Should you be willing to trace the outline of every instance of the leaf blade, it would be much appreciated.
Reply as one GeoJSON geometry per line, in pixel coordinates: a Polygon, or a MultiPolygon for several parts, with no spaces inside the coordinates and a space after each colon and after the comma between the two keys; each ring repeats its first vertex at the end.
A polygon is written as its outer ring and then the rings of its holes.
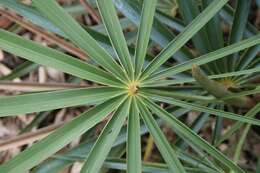
{"type": "Polygon", "coordinates": [[[172,173],[177,172],[184,173],[186,172],[184,168],[181,163],[177,157],[177,153],[176,152],[170,145],[165,136],[158,125],[157,124],[155,120],[152,116],[152,115],[146,107],[144,103],[143,103],[141,99],[138,99],[139,107],[142,117],[149,130],[152,135],[157,147],[158,147],[159,150],[172,173]]]}
{"type": "Polygon", "coordinates": [[[134,56],[135,64],[135,76],[139,76],[142,69],[144,63],[150,36],[151,31],[153,22],[153,17],[155,13],[156,6],[157,0],[145,0],[144,2],[143,0],[143,5],[142,9],[141,18],[139,29],[138,31],[137,42],[135,50],[135,58],[134,56]]]}
{"type": "Polygon", "coordinates": [[[127,116],[129,111],[128,111],[130,107],[131,99],[128,98],[116,111],[112,117],[106,125],[98,139],[93,147],[86,160],[81,170],[81,173],[89,173],[98,172],[102,166],[102,164],[105,160],[112,146],[122,127],[127,116]]]}
{"type": "Polygon", "coordinates": [[[63,10],[61,6],[57,5],[59,4],[53,0],[47,0],[43,1],[39,0],[34,0],[33,3],[37,8],[40,11],[61,30],[65,33],[72,42],[88,54],[91,59],[95,61],[120,79],[120,80],[125,81],[126,79],[125,73],[122,69],[106,51],[101,47],[99,45],[95,39],[91,36],[68,14],[63,10]]]}
{"type": "Polygon", "coordinates": [[[41,141],[21,153],[6,163],[0,166],[0,171],[3,172],[10,173],[25,172],[32,168],[56,152],[67,144],[72,140],[79,136],[92,127],[100,121],[109,113],[115,109],[115,108],[121,104],[125,97],[119,97],[108,101],[82,114],[73,120],[57,130],[41,141]]]}
{"type": "Polygon", "coordinates": [[[123,91],[118,91],[118,89],[111,88],[107,87],[98,87],[100,88],[74,89],[70,89],[57,91],[45,92],[38,93],[26,94],[15,96],[0,97],[0,117],[20,114],[36,112],[51,110],[65,107],[76,106],[84,104],[95,104],[117,96],[124,93],[123,91]]]}
{"type": "Polygon", "coordinates": [[[150,95],[150,97],[154,100],[160,101],[171,104],[179,106],[185,108],[189,108],[197,111],[209,113],[217,116],[226,118],[239,121],[242,122],[252,124],[259,126],[260,126],[260,120],[254,119],[255,118],[246,117],[236,114],[229,112],[222,111],[210,108],[196,104],[186,102],[172,98],[167,97],[158,95],[156,94],[145,93],[146,95],[150,95]]]}
{"type": "Polygon", "coordinates": [[[117,15],[115,8],[114,8],[112,0],[97,0],[98,7],[104,23],[107,31],[109,33],[109,37],[114,48],[114,49],[117,53],[118,58],[130,77],[131,80],[133,77],[134,70],[133,68],[133,64],[131,58],[123,32],[120,24],[117,15]]]}
{"type": "Polygon", "coordinates": [[[143,73],[141,77],[142,81],[146,78],[156,70],[175,53],[180,48],[196,33],[217,13],[228,1],[229,0],[215,0],[186,27],[182,33],[177,36],[174,40],[169,43],[167,47],[163,50],[161,52],[147,67],[143,73]]]}
{"type": "Polygon", "coordinates": [[[128,125],[127,136],[128,134],[127,141],[127,171],[129,172],[140,173],[142,172],[142,168],[141,149],[140,128],[140,124],[139,111],[137,105],[136,98],[133,98],[132,102],[131,107],[130,113],[128,119],[128,125]]]}
{"type": "Polygon", "coordinates": [[[239,51],[252,46],[256,45],[260,43],[260,34],[257,35],[234,44],[220,49],[210,53],[203,55],[199,57],[177,65],[164,70],[153,75],[148,79],[146,80],[152,80],[159,79],[164,77],[168,77],[172,75],[177,74],[184,71],[191,69],[192,65],[194,64],[198,65],[202,65],[204,64],[224,57],[235,52],[239,51]]]}
{"type": "Polygon", "coordinates": [[[216,149],[213,147],[206,141],[198,135],[191,130],[184,124],[176,118],[164,110],[154,103],[149,100],[145,100],[145,102],[150,109],[159,116],[167,122],[180,134],[180,138],[181,137],[190,144],[194,144],[195,145],[202,150],[206,150],[210,155],[231,169],[236,171],[238,173],[244,173],[244,171],[235,164],[224,155],[216,149]]]}
{"type": "Polygon", "coordinates": [[[33,42],[34,41],[27,40],[21,37],[7,31],[0,29],[0,47],[4,50],[34,62],[40,64],[52,67],[62,71],[69,74],[88,80],[107,85],[118,86],[122,85],[119,81],[102,70],[99,69],[92,65],[90,65],[78,59],[77,59],[53,49],[49,48],[33,42]]]}

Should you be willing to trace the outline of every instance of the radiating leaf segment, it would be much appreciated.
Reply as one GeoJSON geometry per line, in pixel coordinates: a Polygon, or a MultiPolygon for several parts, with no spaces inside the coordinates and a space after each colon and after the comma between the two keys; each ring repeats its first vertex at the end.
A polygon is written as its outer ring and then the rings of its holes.
{"type": "Polygon", "coordinates": [[[127,119],[128,126],[127,165],[127,169],[136,173],[141,173],[142,169],[140,146],[140,139],[139,118],[142,118],[154,138],[162,157],[168,165],[169,171],[173,173],[177,172],[185,173],[186,171],[175,148],[170,145],[157,123],[152,113],[156,114],[171,125],[178,135],[190,144],[209,154],[221,164],[238,173],[245,172],[206,141],[196,134],[188,127],[172,115],[154,103],[153,100],[175,104],[181,107],[188,107],[196,110],[208,112],[215,115],[233,119],[241,122],[260,125],[260,121],[255,119],[228,113],[178,100],[160,96],[160,92],[155,94],[149,93],[141,87],[143,82],[155,79],[159,81],[170,74],[175,74],[190,70],[194,63],[201,65],[210,62],[260,43],[260,34],[243,41],[243,47],[238,43],[231,47],[232,51],[227,52],[218,51],[194,60],[178,65],[174,68],[158,71],[159,67],[165,62],[189,40],[225,5],[228,0],[215,0],[198,16],[144,69],[144,62],[151,31],[156,4],[156,0],[144,0],[141,15],[141,22],[138,34],[135,55],[131,58],[112,0],[97,0],[99,10],[111,42],[117,56],[117,61],[108,53],[69,15],[53,0],[33,0],[33,5],[56,26],[76,45],[84,51],[101,68],[81,61],[50,48],[47,48],[0,29],[0,48],[21,57],[40,64],[50,66],[62,71],[86,80],[92,81],[109,87],[101,87],[86,89],[57,91],[0,98],[0,116],[9,116],[15,114],[20,114],[85,104],[98,105],[84,113],[36,144],[24,151],[8,162],[0,166],[0,172],[10,173],[25,172],[36,166],[62,148],[75,138],[79,136],[98,123],[108,114],[112,115],[85,161],[80,173],[89,173],[98,172],[106,158],[121,128],[127,119]],[[32,107],[35,103],[47,105],[26,110],[25,107],[32,107]],[[14,104],[18,105],[17,109],[13,111],[14,104]],[[50,103],[45,100],[52,99],[50,103]],[[71,101],[70,95],[74,96],[71,101]]]}

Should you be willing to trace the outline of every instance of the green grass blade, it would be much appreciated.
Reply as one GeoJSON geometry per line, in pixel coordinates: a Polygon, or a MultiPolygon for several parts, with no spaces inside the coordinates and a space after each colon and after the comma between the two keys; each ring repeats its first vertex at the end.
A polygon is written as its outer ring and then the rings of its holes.
{"type": "Polygon", "coordinates": [[[173,149],[167,140],[167,139],[163,133],[155,120],[152,116],[152,115],[141,100],[142,99],[138,99],[138,106],[143,119],[151,134],[152,135],[157,147],[162,155],[162,156],[167,164],[167,165],[172,173],[177,172],[181,173],[185,173],[186,172],[180,161],[179,161],[177,152],[173,149]]]}
{"type": "Polygon", "coordinates": [[[167,47],[163,50],[161,52],[148,66],[145,70],[141,77],[142,80],[146,78],[155,71],[165,62],[178,50],[193,36],[222,8],[227,2],[229,0],[215,0],[186,27],[183,32],[178,35],[174,40],[169,43],[167,47]]]}
{"type": "Polygon", "coordinates": [[[151,76],[146,80],[153,80],[171,76],[187,70],[191,69],[193,64],[199,65],[199,66],[210,62],[224,57],[235,52],[242,50],[255,45],[260,44],[260,34],[257,35],[250,38],[239,42],[234,44],[220,49],[215,51],[191,60],[177,65],[164,70],[151,76]]]}
{"type": "Polygon", "coordinates": [[[107,115],[119,106],[126,97],[118,97],[120,98],[115,98],[104,103],[94,108],[93,108],[77,117],[70,122],[65,125],[54,132],[47,137],[21,153],[6,163],[0,166],[0,172],[9,173],[16,173],[21,172],[21,173],[29,171],[30,169],[37,165],[41,162],[46,159],[66,145],[74,139],[78,137],[88,130],[94,126],[99,122],[107,115]]]}
{"type": "Polygon", "coordinates": [[[55,50],[30,41],[4,30],[0,29],[0,48],[6,51],[22,57],[33,62],[55,68],[64,72],[78,77],[84,79],[88,80],[107,85],[118,86],[123,85],[120,82],[109,74],[99,69],[92,65],[90,65],[80,60],[67,55],[55,50]]]}
{"type": "Polygon", "coordinates": [[[131,79],[133,78],[134,69],[133,68],[133,64],[131,58],[123,32],[118,19],[117,13],[113,4],[112,0],[97,0],[98,7],[104,23],[107,31],[109,33],[109,37],[114,48],[121,63],[127,72],[131,79]]]}
{"type": "Polygon", "coordinates": [[[105,127],[102,132],[92,149],[90,153],[81,170],[81,173],[88,173],[99,172],[100,169],[108,154],[111,149],[113,144],[117,137],[128,115],[129,110],[131,102],[131,98],[128,98],[117,110],[111,118],[105,127]]]}
{"type": "Polygon", "coordinates": [[[246,173],[223,154],[198,135],[191,130],[184,124],[171,114],[164,110],[153,102],[146,100],[144,100],[147,106],[157,115],[172,126],[172,127],[179,135],[184,140],[191,145],[194,145],[202,150],[206,151],[208,153],[214,158],[237,173],[246,173]]]}
{"type": "Polygon", "coordinates": [[[130,112],[128,119],[128,126],[127,135],[128,133],[127,142],[127,170],[129,173],[133,172],[136,173],[140,173],[142,172],[142,168],[141,149],[140,128],[140,123],[139,112],[135,98],[133,98],[132,101],[130,112]]]}
{"type": "Polygon", "coordinates": [[[96,40],[87,33],[71,16],[62,9],[55,0],[33,0],[33,5],[35,5],[39,11],[43,14],[51,21],[61,30],[65,33],[72,42],[88,54],[90,58],[119,78],[120,80],[125,81],[126,79],[125,73],[121,68],[107,52],[101,47],[99,45],[96,40]]]}
{"type": "Polygon", "coordinates": [[[86,104],[95,104],[117,96],[124,93],[124,91],[113,88],[105,87],[100,87],[98,88],[76,89],[72,89],[57,91],[46,92],[27,94],[12,96],[0,97],[0,117],[8,116],[13,115],[18,115],[28,113],[44,111],[73,106],[81,105],[86,104]]]}
{"type": "Polygon", "coordinates": [[[172,98],[155,94],[145,93],[146,95],[150,95],[152,99],[163,102],[171,104],[185,108],[187,108],[198,111],[203,112],[209,113],[217,116],[226,118],[242,122],[255,125],[260,126],[260,120],[256,120],[258,119],[243,116],[229,112],[227,112],[210,108],[196,104],[190,103],[172,98]]]}
{"type": "Polygon", "coordinates": [[[146,0],[144,1],[143,1],[141,17],[140,25],[139,27],[137,41],[135,52],[135,58],[134,56],[135,64],[135,73],[136,77],[138,77],[141,71],[144,64],[146,54],[150,36],[151,31],[153,22],[153,17],[155,13],[156,6],[157,0],[146,0]]]}

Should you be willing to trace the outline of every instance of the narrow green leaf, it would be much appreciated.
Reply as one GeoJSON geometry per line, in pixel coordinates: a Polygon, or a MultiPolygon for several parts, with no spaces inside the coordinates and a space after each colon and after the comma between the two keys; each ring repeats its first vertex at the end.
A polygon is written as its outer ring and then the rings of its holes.
{"type": "Polygon", "coordinates": [[[22,57],[36,63],[52,67],[80,78],[88,80],[107,85],[118,86],[123,85],[120,82],[109,74],[99,69],[92,65],[90,65],[78,59],[72,57],[50,48],[41,45],[33,42],[34,41],[27,40],[21,37],[4,30],[0,29],[0,48],[6,51],[22,57]]]}
{"type": "Polygon", "coordinates": [[[142,81],[155,71],[165,62],[178,50],[193,36],[222,8],[228,1],[229,0],[215,0],[186,27],[183,32],[178,35],[174,40],[170,42],[166,48],[160,52],[160,53],[147,67],[141,77],[142,81]]]}
{"type": "Polygon", "coordinates": [[[239,121],[242,122],[260,126],[260,120],[256,120],[258,119],[243,116],[229,112],[227,112],[210,108],[196,104],[190,103],[183,101],[178,100],[173,98],[162,96],[156,94],[148,93],[144,93],[147,95],[151,96],[151,98],[155,100],[160,101],[178,106],[185,108],[189,108],[197,111],[209,113],[217,116],[226,118],[239,121]]]}
{"type": "Polygon", "coordinates": [[[215,100],[215,98],[211,96],[206,96],[196,95],[191,93],[187,93],[185,90],[185,92],[173,91],[169,91],[161,89],[155,89],[143,88],[145,89],[140,89],[140,91],[145,92],[156,94],[163,96],[171,97],[173,98],[184,99],[197,101],[201,101],[205,103],[206,102],[210,102],[215,100]]]}
{"type": "MultiPolygon", "coordinates": [[[[218,12],[206,25],[206,29],[205,29],[207,33],[210,45],[211,45],[211,51],[219,49],[223,47],[224,47],[224,40],[223,33],[221,25],[221,19],[219,14],[218,12]]],[[[225,65],[226,59],[220,59],[220,60],[210,63],[211,64],[212,64],[215,69],[217,73],[223,72],[227,72],[227,69],[223,68],[227,65],[225,65]]],[[[202,0],[202,7],[205,9],[212,1],[213,0],[202,0]]]]}
{"type": "Polygon", "coordinates": [[[160,79],[165,77],[169,77],[178,73],[183,72],[192,68],[192,65],[196,64],[197,65],[202,65],[207,63],[224,57],[235,52],[239,51],[244,49],[255,45],[260,44],[260,34],[257,35],[250,38],[239,42],[234,44],[220,49],[215,51],[191,60],[177,65],[164,70],[153,75],[148,78],[147,81],[150,80],[160,79]]]}
{"type": "Polygon", "coordinates": [[[77,117],[70,122],[65,125],[49,135],[49,136],[24,151],[6,163],[0,166],[0,172],[7,173],[23,173],[28,171],[35,166],[52,155],[70,142],[74,139],[78,137],[88,130],[94,126],[99,122],[107,115],[119,106],[126,97],[117,97],[102,104],[94,108],[93,108],[77,117]]]}
{"type": "MultiPolygon", "coordinates": [[[[243,150],[243,146],[245,142],[247,135],[251,127],[250,123],[249,125],[248,123],[243,130],[242,135],[241,133],[238,141],[238,142],[236,146],[235,153],[233,159],[235,163],[238,163],[240,156],[240,155],[243,150]]],[[[234,173],[233,171],[232,173],[234,173]]]]}
{"type": "Polygon", "coordinates": [[[260,51],[260,46],[259,44],[255,46],[250,48],[249,49],[245,51],[245,53],[241,55],[239,60],[238,62],[237,69],[242,70],[243,70],[249,67],[252,63],[256,56],[260,51]]]}
{"type": "Polygon", "coordinates": [[[96,40],[87,33],[71,16],[62,9],[55,0],[33,0],[33,5],[35,5],[39,11],[43,14],[51,21],[61,30],[65,33],[72,42],[88,54],[90,58],[119,78],[120,80],[125,81],[126,77],[125,73],[122,69],[106,51],[101,47],[99,45],[96,40]]]}
{"type": "Polygon", "coordinates": [[[135,173],[141,173],[142,171],[141,149],[140,129],[140,125],[139,112],[136,101],[136,98],[133,98],[132,101],[131,107],[128,119],[128,126],[127,135],[128,133],[127,142],[127,172],[130,173],[134,172],[135,173]]]}
{"type": "MultiPolygon", "coordinates": [[[[121,1],[123,0],[113,0],[114,3],[119,10],[137,26],[141,25],[140,24],[141,8],[140,1],[127,0],[121,1]]],[[[175,35],[165,26],[156,18],[154,18],[152,30],[150,35],[151,39],[157,43],[162,47],[164,47],[173,39],[175,35]]],[[[188,60],[192,58],[193,56],[189,51],[187,47],[183,47],[173,55],[173,58],[179,62],[183,62],[188,60]]]]}
{"type": "Polygon", "coordinates": [[[97,0],[98,7],[100,12],[107,31],[109,33],[109,37],[111,41],[115,51],[117,52],[117,55],[121,63],[124,67],[131,79],[133,78],[133,71],[134,73],[133,64],[131,58],[124,35],[117,16],[117,13],[113,4],[112,0],[97,0]]]}
{"type": "Polygon", "coordinates": [[[144,100],[145,102],[148,107],[157,115],[172,126],[172,127],[181,138],[191,145],[194,145],[202,150],[206,151],[208,153],[214,158],[231,169],[232,170],[233,170],[237,173],[246,173],[223,154],[198,135],[191,130],[184,124],[171,114],[164,110],[160,107],[154,103],[145,99],[144,100]]]}
{"type": "MultiPolygon", "coordinates": [[[[216,14],[208,23],[206,26],[206,30],[208,34],[208,38],[210,42],[212,49],[215,50],[222,48],[224,45],[223,32],[222,34],[221,26],[220,22],[221,22],[219,14],[216,14]]],[[[205,10],[205,8],[213,1],[209,0],[202,0],[202,4],[205,10]]]]}
{"type": "MultiPolygon", "coordinates": [[[[155,16],[156,14],[156,17],[160,22],[169,27],[179,32],[180,32],[184,29],[184,25],[182,20],[177,18],[175,18],[165,13],[160,10],[157,10],[155,16]]],[[[157,7],[158,9],[158,4],[157,7]]]]}
{"type": "MultiPolygon", "coordinates": [[[[200,12],[199,9],[197,2],[192,0],[190,1],[177,0],[178,6],[178,8],[182,16],[182,17],[186,24],[188,24],[193,21],[200,12]]],[[[205,28],[202,28],[199,32],[192,37],[192,42],[193,40],[194,45],[199,52],[203,54],[204,54],[211,50],[209,40],[207,36],[207,34],[205,28]]]]}
{"type": "MultiPolygon", "coordinates": [[[[229,130],[224,133],[215,145],[216,146],[220,145],[221,143],[231,137],[232,134],[236,131],[240,129],[243,124],[242,122],[236,122],[235,124],[231,126],[229,130]]],[[[257,114],[258,113],[260,112],[260,103],[259,103],[251,109],[246,113],[245,117],[255,117],[257,114]]]]}
{"type": "MultiPolygon", "coordinates": [[[[164,86],[171,85],[182,84],[195,82],[195,79],[193,78],[180,78],[182,79],[166,80],[158,80],[152,81],[154,80],[148,80],[141,83],[141,86],[144,87],[149,87],[164,86]]],[[[256,72],[260,72],[260,67],[255,67],[255,68],[244,70],[237,71],[233,72],[224,73],[215,75],[211,75],[207,77],[210,79],[218,79],[228,77],[232,77],[244,75],[258,73],[256,72]]]]}
{"type": "MultiPolygon", "coordinates": [[[[246,28],[247,21],[251,5],[251,0],[243,1],[245,0],[238,0],[236,6],[235,15],[233,21],[232,28],[230,34],[229,40],[229,44],[232,44],[236,42],[241,40],[243,36],[244,32],[246,28]]],[[[236,53],[228,59],[229,69],[229,71],[234,71],[236,65],[239,57],[238,53],[236,53]]]]}
{"type": "MultiPolygon", "coordinates": [[[[166,164],[151,162],[146,162],[142,164],[143,168],[142,171],[145,173],[168,173],[170,172],[168,167],[166,164]]],[[[126,161],[123,159],[115,159],[111,158],[113,159],[109,159],[104,163],[104,167],[106,167],[112,169],[120,170],[122,171],[127,170],[127,168],[126,161]]],[[[186,172],[191,173],[219,173],[219,172],[212,170],[206,170],[202,168],[185,167],[186,172]]],[[[131,173],[130,171],[129,173],[131,173]]]]}
{"type": "MultiPolygon", "coordinates": [[[[36,25],[40,26],[46,26],[47,29],[48,27],[48,31],[55,33],[60,33],[61,36],[65,37],[64,33],[63,33],[49,21],[47,20],[42,16],[37,15],[38,11],[30,6],[24,4],[16,0],[0,0],[0,6],[11,9],[25,18],[36,25]]],[[[46,27],[42,27],[44,28],[46,27]]]]}
{"type": "Polygon", "coordinates": [[[106,87],[101,87],[97,88],[75,89],[70,89],[58,91],[44,92],[11,96],[0,97],[0,117],[36,112],[51,110],[65,107],[76,106],[86,104],[95,104],[112,98],[124,93],[124,91],[119,89],[112,88],[106,87]]]}
{"type": "MultiPolygon", "coordinates": [[[[41,14],[41,13],[31,6],[24,5],[19,2],[15,0],[0,0],[0,5],[11,10],[13,10],[18,14],[22,16],[37,26],[43,28],[47,31],[52,32],[58,35],[67,39],[68,37],[58,28],[51,22],[41,14]]],[[[115,53],[112,46],[110,44],[109,38],[106,36],[100,33],[97,28],[93,27],[84,27],[85,30],[111,55],[114,56],[115,53]]],[[[78,4],[81,9],[85,12],[85,8],[82,5],[78,4]]],[[[103,29],[105,29],[103,25],[103,29]]],[[[64,8],[67,9],[67,7],[64,8]]]]}
{"type": "MultiPolygon", "coordinates": [[[[77,146],[72,149],[67,151],[61,155],[56,155],[51,157],[53,158],[47,160],[40,165],[35,169],[34,168],[33,173],[56,173],[60,170],[71,165],[76,161],[83,161],[85,160],[85,156],[88,155],[96,141],[96,138],[92,139],[87,139],[77,146]]],[[[188,164],[206,171],[210,172],[219,173],[219,172],[210,165],[203,160],[200,159],[200,157],[196,157],[192,156],[181,150],[177,149],[176,150],[178,153],[179,158],[184,162],[188,164]]],[[[117,147],[122,144],[126,143],[127,139],[127,128],[125,125],[121,130],[119,135],[114,143],[113,147],[117,147]]],[[[177,117],[181,117],[179,116],[183,115],[189,111],[188,109],[178,108],[178,109],[173,112],[173,114],[177,117]]],[[[140,130],[140,135],[142,136],[148,133],[148,129],[146,128],[145,124],[141,123],[140,130]]],[[[159,119],[157,119],[158,124],[161,124],[162,121],[159,119]]],[[[104,163],[104,167],[105,165],[107,163],[104,163]]],[[[126,168],[124,169],[127,169],[127,165],[126,168]]]]}
{"type": "Polygon", "coordinates": [[[16,78],[21,77],[36,69],[38,66],[38,64],[33,63],[29,61],[27,61],[23,63],[18,66],[14,69],[12,71],[10,74],[3,76],[0,77],[0,80],[12,80],[16,78]]]}
{"type": "Polygon", "coordinates": [[[256,94],[260,93],[260,87],[258,87],[252,90],[243,91],[238,93],[233,93],[226,96],[222,98],[224,100],[234,98],[245,96],[249,95],[256,94]]]}
{"type": "MultiPolygon", "coordinates": [[[[190,126],[190,129],[196,133],[198,134],[205,126],[205,125],[209,119],[209,114],[207,113],[201,113],[200,116],[195,119],[190,126]]],[[[175,145],[180,148],[184,150],[186,150],[188,148],[188,144],[182,139],[180,137],[176,139],[175,145]]],[[[212,104],[208,106],[215,107],[215,106],[216,105],[212,104]]],[[[174,113],[171,114],[175,115],[174,113]]]]}
{"type": "Polygon", "coordinates": [[[177,152],[173,149],[167,140],[167,139],[163,133],[155,120],[152,116],[152,115],[144,104],[141,99],[138,99],[139,102],[138,107],[142,116],[143,119],[151,134],[152,135],[157,147],[162,155],[162,156],[167,164],[167,165],[172,173],[178,172],[180,173],[184,173],[186,172],[180,161],[179,161],[177,152]]]}
{"type": "Polygon", "coordinates": [[[138,77],[142,69],[144,63],[150,36],[151,31],[153,22],[153,19],[156,7],[157,0],[144,0],[143,3],[142,8],[141,19],[139,29],[138,31],[137,42],[135,50],[135,59],[134,57],[135,63],[135,73],[136,77],[138,77]]]}
{"type": "Polygon", "coordinates": [[[113,144],[117,137],[128,115],[129,110],[131,102],[131,98],[128,98],[117,110],[112,117],[103,130],[101,134],[93,147],[84,164],[82,170],[81,168],[81,173],[88,173],[99,172],[100,169],[108,154],[111,149],[113,144]]]}

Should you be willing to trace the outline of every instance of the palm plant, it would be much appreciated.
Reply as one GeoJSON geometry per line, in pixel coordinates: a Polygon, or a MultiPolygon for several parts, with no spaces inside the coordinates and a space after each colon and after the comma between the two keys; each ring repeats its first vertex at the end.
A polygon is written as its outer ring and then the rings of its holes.
{"type": "MultiPolygon", "coordinates": [[[[101,121],[108,115],[112,114],[109,120],[97,140],[92,143],[93,147],[83,158],[84,164],[80,172],[85,173],[99,172],[104,162],[113,168],[113,161],[106,159],[118,136],[126,120],[127,122],[127,132],[126,163],[128,172],[140,173],[144,169],[155,169],[155,165],[146,165],[142,163],[140,135],[142,134],[140,121],[143,121],[154,140],[157,147],[166,163],[166,167],[160,168],[172,172],[218,172],[233,171],[239,173],[245,172],[234,162],[218,150],[215,147],[245,123],[252,125],[260,125],[260,121],[253,117],[260,111],[260,104],[255,104],[247,95],[253,94],[260,91],[259,87],[237,93],[226,90],[231,87],[245,87],[253,73],[259,72],[259,59],[254,59],[259,49],[260,35],[251,31],[247,39],[242,40],[247,21],[247,13],[242,21],[243,26],[238,25],[240,18],[237,14],[243,10],[236,10],[233,27],[228,46],[224,47],[223,38],[218,28],[219,22],[215,15],[227,4],[228,0],[202,1],[204,10],[200,13],[199,9],[185,1],[178,1],[178,5],[182,14],[186,27],[182,26],[183,31],[167,44],[159,37],[166,37],[159,32],[164,28],[158,19],[171,17],[163,14],[154,19],[157,0],[143,0],[141,14],[137,21],[132,18],[133,13],[124,15],[134,22],[140,23],[134,53],[129,49],[120,24],[114,4],[124,13],[123,6],[128,5],[138,12],[137,1],[119,1],[105,0],[97,0],[97,5],[115,54],[111,54],[101,47],[95,38],[91,36],[90,31],[81,26],[60,6],[53,0],[33,0],[33,5],[50,24],[52,30],[68,39],[89,56],[91,62],[87,63],[54,49],[45,47],[4,30],[0,29],[0,48],[6,51],[38,64],[49,66],[79,78],[97,83],[98,87],[72,89],[35,93],[4,97],[0,97],[0,116],[4,117],[27,113],[46,111],[61,108],[88,104],[94,106],[31,147],[27,149],[0,167],[0,172],[13,173],[28,171],[50,157],[73,140],[85,133],[101,121]],[[218,119],[225,118],[238,121],[226,135],[211,144],[198,135],[195,127],[191,129],[169,111],[159,106],[160,103],[165,103],[183,108],[184,112],[195,110],[204,113],[198,121],[200,127],[207,119],[209,114],[216,115],[218,119]],[[179,137],[181,145],[177,144],[173,146],[168,142],[159,125],[161,119],[168,123],[179,137]],[[154,58],[146,55],[150,38],[165,48],[154,58]],[[252,109],[244,116],[222,110],[225,105],[241,106],[252,109]],[[201,55],[196,58],[184,45],[191,39],[201,55]],[[196,154],[196,160],[185,153],[183,144],[189,144],[196,154]],[[181,63],[171,66],[165,64],[172,56],[181,63]],[[198,86],[194,82],[199,83],[202,87],[183,86],[179,88],[173,85],[188,84],[198,86]],[[245,53],[240,56],[239,51],[249,48],[245,53]],[[218,33],[217,40],[211,35],[218,33]],[[193,78],[188,73],[192,69],[193,78]],[[226,62],[232,65],[225,66],[226,62]],[[211,79],[219,79],[218,82],[211,79]]],[[[19,12],[18,6],[12,6],[12,0],[0,2],[8,7],[13,8],[19,12]]]]}

